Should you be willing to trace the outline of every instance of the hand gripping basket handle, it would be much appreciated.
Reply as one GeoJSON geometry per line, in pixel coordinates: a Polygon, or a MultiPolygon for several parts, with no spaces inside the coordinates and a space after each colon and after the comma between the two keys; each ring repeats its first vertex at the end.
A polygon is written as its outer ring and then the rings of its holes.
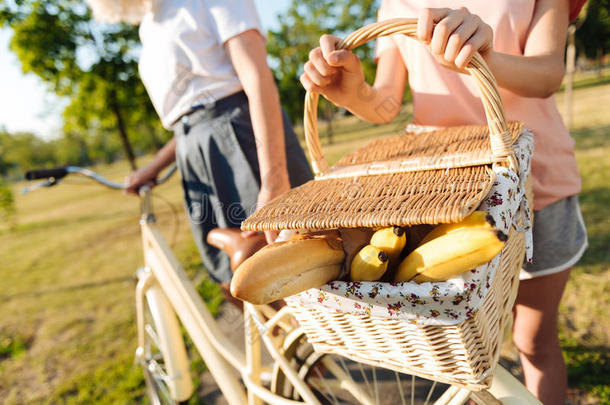
{"type": "MultiPolygon", "coordinates": [[[[474,78],[480,92],[490,133],[490,142],[493,161],[498,164],[506,164],[514,170],[517,166],[512,147],[513,141],[506,121],[503,103],[497,87],[495,79],[481,55],[477,51],[466,69],[474,78]]],[[[410,19],[402,18],[382,21],[363,27],[349,35],[337,45],[337,49],[347,49],[351,50],[369,41],[380,37],[401,34],[416,39],[417,19],[410,19]]],[[[305,101],[304,126],[307,145],[315,175],[319,176],[329,171],[329,165],[322,152],[318,133],[317,120],[317,110],[319,94],[307,91],[305,101]]]]}

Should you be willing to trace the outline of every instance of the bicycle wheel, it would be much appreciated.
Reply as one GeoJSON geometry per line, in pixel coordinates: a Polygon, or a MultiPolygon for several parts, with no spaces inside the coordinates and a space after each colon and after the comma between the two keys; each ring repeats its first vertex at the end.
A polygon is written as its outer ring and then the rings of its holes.
{"type": "Polygon", "coordinates": [[[184,343],[180,331],[178,321],[165,296],[158,286],[153,285],[146,292],[143,304],[143,330],[144,342],[143,346],[138,348],[137,358],[143,369],[148,396],[152,405],[160,405],[175,404],[186,400],[192,395],[193,385],[189,371],[189,364],[184,343]]]}
{"type": "MultiPolygon", "coordinates": [[[[487,391],[476,393],[450,385],[439,383],[423,378],[349,360],[337,355],[317,353],[302,331],[297,330],[286,337],[283,347],[283,353],[293,367],[312,390],[322,404],[351,404],[356,403],[380,405],[386,404],[423,405],[432,404],[441,405],[452,405],[463,404],[470,399],[475,403],[481,405],[504,404],[540,404],[518,381],[511,382],[512,392],[508,401],[500,401],[487,391]]],[[[274,393],[293,400],[300,400],[299,395],[277,364],[274,370],[271,388],[274,393]]]]}

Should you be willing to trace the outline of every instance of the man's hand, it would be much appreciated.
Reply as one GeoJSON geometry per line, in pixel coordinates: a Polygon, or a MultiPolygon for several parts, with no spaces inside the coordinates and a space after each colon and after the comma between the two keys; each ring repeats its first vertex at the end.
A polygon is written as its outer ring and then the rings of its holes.
{"type": "MultiPolygon", "coordinates": [[[[290,190],[290,184],[286,173],[279,173],[272,177],[273,182],[263,182],[261,185],[261,190],[259,191],[257,203],[257,209],[265,205],[278,196],[290,190]]],[[[267,243],[273,243],[278,236],[279,232],[277,231],[265,231],[267,243]]]]}
{"type": "Polygon", "coordinates": [[[146,185],[152,188],[156,185],[156,179],[158,175],[158,171],[153,164],[149,164],[133,172],[126,178],[126,183],[129,185],[125,191],[126,194],[133,194],[138,195],[139,189],[146,185]]]}
{"type": "Polygon", "coordinates": [[[156,179],[159,173],[166,167],[175,161],[176,138],[174,137],[165,145],[159,150],[151,162],[145,166],[131,173],[126,179],[128,187],[125,191],[126,194],[133,194],[137,195],[141,187],[147,185],[152,188],[156,185],[156,179]]]}

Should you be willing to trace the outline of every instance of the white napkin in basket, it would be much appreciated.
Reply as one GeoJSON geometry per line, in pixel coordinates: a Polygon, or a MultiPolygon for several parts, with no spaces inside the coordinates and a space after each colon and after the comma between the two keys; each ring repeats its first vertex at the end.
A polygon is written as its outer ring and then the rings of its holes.
{"type": "MultiPolygon", "coordinates": [[[[290,298],[295,304],[335,312],[366,314],[376,317],[405,319],[418,324],[447,325],[460,323],[472,316],[482,303],[491,285],[500,259],[500,254],[490,262],[445,282],[427,283],[418,284],[413,282],[397,283],[334,281],[318,289],[311,289],[290,298]]],[[[531,227],[528,207],[523,203],[525,190],[524,183],[530,171],[533,148],[533,134],[525,129],[515,146],[516,156],[519,162],[519,176],[513,171],[503,167],[494,168],[496,179],[491,190],[479,208],[490,213],[494,218],[497,228],[507,233],[511,226],[515,226],[519,216],[523,214],[523,225],[517,229],[525,233],[527,257],[531,258],[532,246],[531,227]]]]}

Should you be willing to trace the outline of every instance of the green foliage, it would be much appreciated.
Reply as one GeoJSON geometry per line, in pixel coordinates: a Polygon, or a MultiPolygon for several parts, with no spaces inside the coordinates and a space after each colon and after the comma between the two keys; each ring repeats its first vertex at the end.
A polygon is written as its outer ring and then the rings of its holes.
{"type": "Polygon", "coordinates": [[[9,46],[20,60],[23,73],[35,73],[58,95],[69,98],[70,103],[64,112],[64,145],[74,140],[77,144],[61,157],[62,163],[88,162],[90,158],[101,161],[110,161],[120,157],[120,150],[132,162],[134,153],[132,143],[137,145],[136,153],[147,152],[158,148],[168,136],[162,128],[138,74],[137,55],[139,44],[137,27],[124,24],[107,25],[94,22],[84,0],[24,0],[0,2],[0,26],[10,26],[14,33],[9,46]],[[102,149],[90,149],[88,138],[97,138],[91,145],[102,149]]]}
{"type": "Polygon", "coordinates": [[[23,337],[19,336],[10,336],[0,332],[0,361],[4,358],[9,358],[18,356],[23,353],[27,350],[27,342],[23,337]]]}
{"type": "Polygon", "coordinates": [[[47,142],[30,133],[21,133],[11,134],[0,131],[0,177],[7,176],[14,178],[20,178],[23,171],[37,167],[46,167],[53,166],[56,161],[54,154],[55,150],[54,146],[52,142],[47,142]]]}
{"type": "MultiPolygon", "coordinates": [[[[320,36],[324,34],[330,34],[341,36],[374,21],[379,4],[379,0],[340,0],[333,2],[321,0],[293,0],[290,7],[285,14],[279,16],[280,26],[277,30],[269,32],[267,50],[271,59],[282,102],[288,114],[293,121],[302,121],[305,91],[299,82],[299,77],[303,70],[303,65],[308,59],[309,52],[318,45],[320,36]]],[[[366,79],[370,81],[374,76],[375,67],[374,65],[373,44],[368,44],[356,49],[357,55],[361,58],[366,79]]],[[[324,105],[322,100],[320,109],[326,117],[333,114],[334,110],[324,105]]]]}
{"type": "Polygon", "coordinates": [[[83,23],[88,19],[86,10],[82,5],[78,6],[80,2],[72,0],[56,1],[25,1],[15,2],[9,1],[0,6],[0,23],[9,23],[14,32],[10,45],[22,64],[23,73],[34,73],[50,85],[51,89],[60,95],[70,95],[73,80],[80,72],[76,62],[76,56],[78,45],[78,38],[83,35],[83,23]]]}
{"type": "MultiPolygon", "coordinates": [[[[210,312],[214,316],[218,314],[220,310],[220,306],[223,301],[223,297],[218,284],[213,282],[208,279],[204,279],[197,287],[197,291],[202,298],[205,302],[207,307],[210,312]]],[[[204,271],[201,268],[200,271],[204,271]]]]}
{"type": "Polygon", "coordinates": [[[101,364],[96,370],[79,375],[67,381],[59,387],[48,403],[79,404],[128,404],[142,401],[144,397],[144,378],[140,367],[134,363],[133,356],[123,356],[118,359],[110,359],[101,364]]]}
{"type": "Polygon", "coordinates": [[[577,386],[590,392],[604,403],[610,403],[610,388],[608,385],[608,377],[610,374],[610,355],[606,347],[594,348],[589,348],[581,346],[562,347],[568,372],[568,380],[572,386],[577,386]]]}
{"type": "Polygon", "coordinates": [[[610,53],[610,0],[590,0],[587,4],[586,17],[584,23],[576,32],[576,43],[579,50],[583,51],[587,57],[592,58],[610,53]]]}
{"type": "MultiPolygon", "coordinates": [[[[0,181],[0,224],[4,223],[8,223],[12,225],[14,223],[16,211],[15,207],[14,200],[11,190],[6,184],[0,181]]],[[[2,351],[0,342],[0,353],[2,351]]]]}

